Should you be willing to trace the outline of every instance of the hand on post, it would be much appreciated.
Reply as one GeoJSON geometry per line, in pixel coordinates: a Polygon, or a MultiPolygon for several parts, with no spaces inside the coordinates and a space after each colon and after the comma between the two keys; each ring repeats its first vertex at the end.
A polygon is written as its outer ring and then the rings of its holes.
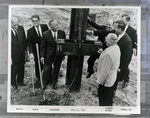
{"type": "Polygon", "coordinates": [[[91,36],[92,34],[93,36],[93,31],[87,30],[86,29],[86,33],[91,36]]]}
{"type": "Polygon", "coordinates": [[[91,22],[91,18],[88,16],[87,18],[89,22],[91,22]]]}

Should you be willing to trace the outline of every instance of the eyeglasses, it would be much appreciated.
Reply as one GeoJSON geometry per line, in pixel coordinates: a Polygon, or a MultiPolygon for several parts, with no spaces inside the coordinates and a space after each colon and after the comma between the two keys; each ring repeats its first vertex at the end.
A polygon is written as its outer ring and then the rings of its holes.
{"type": "Polygon", "coordinates": [[[32,22],[38,22],[40,20],[32,20],[32,22]]]}

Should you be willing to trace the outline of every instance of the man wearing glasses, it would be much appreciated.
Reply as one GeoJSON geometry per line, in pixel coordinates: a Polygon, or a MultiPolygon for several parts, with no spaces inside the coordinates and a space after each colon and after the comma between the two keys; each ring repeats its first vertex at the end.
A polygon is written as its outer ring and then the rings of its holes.
{"type": "MultiPolygon", "coordinates": [[[[30,55],[30,59],[34,59],[35,63],[35,73],[37,81],[36,83],[39,83],[40,79],[39,69],[37,55],[36,48],[36,44],[38,44],[39,50],[40,52],[40,47],[43,34],[43,32],[47,31],[48,30],[48,26],[45,24],[40,24],[40,20],[39,15],[32,15],[31,18],[31,20],[33,24],[33,26],[27,30],[27,34],[28,46],[30,55]]],[[[42,69],[42,65],[41,63],[41,67],[42,69]]]]}

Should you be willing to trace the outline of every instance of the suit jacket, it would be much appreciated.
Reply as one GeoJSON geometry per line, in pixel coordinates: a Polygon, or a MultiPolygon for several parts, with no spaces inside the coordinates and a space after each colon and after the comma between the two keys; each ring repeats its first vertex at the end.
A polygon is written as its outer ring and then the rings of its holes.
{"type": "MultiPolygon", "coordinates": [[[[40,55],[42,58],[43,56],[45,60],[45,64],[50,64],[54,59],[56,55],[57,46],[56,48],[57,44],[56,40],[55,42],[51,31],[52,30],[49,30],[43,33],[43,37],[41,43],[40,55]]],[[[65,32],[61,30],[58,30],[57,39],[65,39],[65,32]]]]}
{"type": "Polygon", "coordinates": [[[110,87],[115,83],[117,75],[117,70],[119,66],[120,62],[120,49],[118,45],[114,45],[114,46],[109,47],[102,52],[100,57],[99,58],[98,63],[97,78],[97,83],[105,86],[110,87]]]}
{"type": "MultiPolygon", "coordinates": [[[[35,26],[31,27],[31,28],[27,30],[27,38],[28,44],[29,52],[34,54],[34,56],[37,56],[36,47],[36,42],[39,46],[39,49],[40,51],[41,39],[38,35],[34,27],[35,26]]],[[[42,32],[43,35],[43,31],[44,32],[48,30],[48,26],[45,24],[40,24],[42,32]]]]}
{"type": "Polygon", "coordinates": [[[24,63],[25,63],[25,51],[27,51],[27,43],[25,33],[23,26],[20,26],[19,24],[17,31],[18,38],[15,34],[14,36],[14,33],[11,29],[11,58],[14,64],[15,63],[20,62],[20,61],[24,63]]]}
{"type": "Polygon", "coordinates": [[[129,25],[126,31],[127,35],[128,34],[132,41],[132,50],[133,48],[137,49],[137,34],[135,29],[129,25]]]}
{"type": "Polygon", "coordinates": [[[129,64],[131,60],[132,52],[132,42],[129,36],[125,33],[125,34],[117,43],[120,48],[121,52],[120,67],[118,67],[122,70],[127,67],[128,67],[129,64]]]}

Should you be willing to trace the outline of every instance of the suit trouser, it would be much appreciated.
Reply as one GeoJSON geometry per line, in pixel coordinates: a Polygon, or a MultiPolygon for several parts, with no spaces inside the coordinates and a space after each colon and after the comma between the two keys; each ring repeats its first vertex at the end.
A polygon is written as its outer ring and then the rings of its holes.
{"type": "Polygon", "coordinates": [[[129,68],[127,67],[128,68],[124,68],[121,76],[121,79],[125,81],[123,82],[128,82],[129,80],[129,68]]]}
{"type": "MultiPolygon", "coordinates": [[[[117,90],[118,82],[123,80],[127,82],[128,80],[129,82],[129,68],[127,67],[125,68],[118,73],[117,74],[117,78],[113,86],[113,91],[116,91],[117,90]]],[[[114,92],[113,97],[115,94],[114,92]]]]}
{"type": "Polygon", "coordinates": [[[93,68],[95,60],[99,58],[99,55],[95,55],[97,56],[90,56],[87,61],[88,65],[88,67],[87,72],[91,73],[95,73],[94,72],[93,68]]]}
{"type": "Polygon", "coordinates": [[[112,96],[113,92],[113,87],[106,87],[102,85],[99,84],[98,89],[99,105],[100,106],[112,106],[113,102],[113,94],[112,96]]]}
{"type": "MultiPolygon", "coordinates": [[[[125,81],[123,82],[129,82],[129,75],[130,71],[128,66],[124,68],[121,76],[121,79],[125,81]]],[[[132,59],[133,51],[132,52],[130,58],[130,60],[129,65],[132,59]]]]}
{"type": "MultiPolygon", "coordinates": [[[[34,58],[35,64],[35,74],[39,81],[40,79],[39,66],[37,57],[34,58]]],[[[40,60],[41,71],[42,69],[42,64],[40,60]]]]}
{"type": "Polygon", "coordinates": [[[43,86],[46,86],[51,79],[52,81],[52,75],[51,77],[52,69],[52,64],[44,64],[43,69],[43,76],[42,74],[43,81],[43,86]]]}
{"type": "Polygon", "coordinates": [[[24,63],[23,62],[19,62],[17,63],[13,63],[11,66],[11,84],[15,84],[17,82],[18,83],[22,83],[24,78],[24,63]]]}
{"type": "Polygon", "coordinates": [[[55,61],[54,59],[54,64],[53,77],[52,81],[53,85],[56,85],[58,80],[58,76],[61,64],[63,56],[59,55],[57,55],[55,61]]]}
{"type": "Polygon", "coordinates": [[[48,63],[50,64],[44,64],[43,69],[43,84],[45,87],[48,83],[48,82],[52,81],[52,84],[55,85],[56,85],[56,84],[58,80],[58,76],[61,64],[62,60],[62,57],[64,56],[56,56],[56,59],[54,61],[54,68],[52,73],[52,64],[53,62],[48,63]]]}

